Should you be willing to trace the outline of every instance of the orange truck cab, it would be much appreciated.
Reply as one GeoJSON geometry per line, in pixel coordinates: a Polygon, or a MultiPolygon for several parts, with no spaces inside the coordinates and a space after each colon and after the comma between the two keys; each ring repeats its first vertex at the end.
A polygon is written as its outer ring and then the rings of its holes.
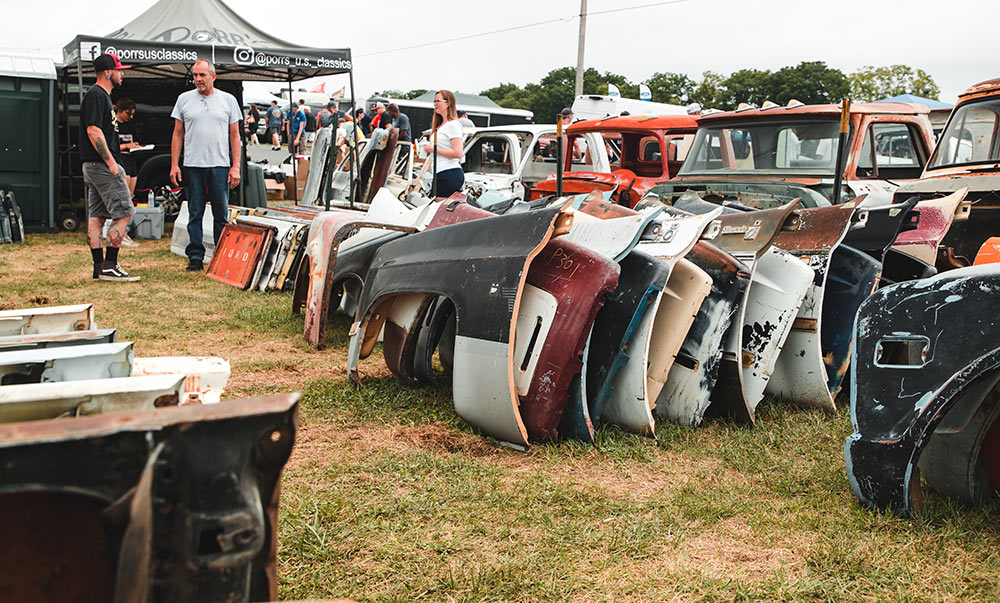
{"type": "Polygon", "coordinates": [[[956,105],[920,179],[900,186],[896,193],[896,200],[901,201],[914,195],[924,199],[937,198],[964,188],[969,190],[964,200],[972,202],[968,220],[954,222],[941,243],[943,255],[952,265],[967,265],[974,260],[984,243],[991,237],[1000,235],[1000,79],[993,79],[974,85],[960,95],[956,105]]]}
{"type": "Polygon", "coordinates": [[[866,193],[865,206],[885,205],[892,202],[894,191],[900,183],[918,178],[933,146],[933,135],[927,106],[890,102],[850,104],[849,133],[844,150],[842,190],[833,195],[842,109],[839,104],[806,105],[792,101],[787,107],[766,102],[764,107],[701,115],[697,134],[677,175],[653,190],[668,203],[688,190],[694,190],[707,199],[719,202],[729,200],[756,207],[776,207],[800,197],[805,208],[841,203],[866,193]]]}
{"type": "MultiPolygon", "coordinates": [[[[576,194],[594,191],[615,191],[611,197],[621,205],[632,207],[657,183],[667,180],[677,173],[692,142],[697,128],[696,116],[684,115],[640,116],[636,115],[581,121],[572,124],[565,130],[568,141],[566,148],[573,150],[564,159],[563,194],[576,194]],[[611,169],[609,173],[569,171],[575,157],[591,151],[578,141],[591,134],[601,134],[607,151],[611,169]]],[[[553,175],[535,186],[530,193],[532,199],[556,193],[556,177],[553,175]]]]}

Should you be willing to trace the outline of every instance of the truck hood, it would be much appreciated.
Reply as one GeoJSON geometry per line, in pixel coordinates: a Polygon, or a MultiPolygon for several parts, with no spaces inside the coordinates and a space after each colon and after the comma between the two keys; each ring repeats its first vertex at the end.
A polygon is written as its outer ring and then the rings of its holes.
{"type": "Polygon", "coordinates": [[[1000,171],[985,171],[983,172],[967,172],[959,174],[951,173],[926,177],[901,185],[896,192],[897,196],[909,193],[950,193],[962,188],[968,188],[970,192],[990,192],[1000,190],[1000,171]]]}
{"type": "Polygon", "coordinates": [[[714,193],[737,197],[741,203],[750,205],[755,200],[773,199],[783,204],[800,197],[802,207],[820,207],[830,205],[828,197],[817,189],[824,183],[821,179],[805,179],[809,182],[765,182],[753,180],[719,179],[703,179],[687,178],[685,179],[675,179],[657,184],[651,191],[661,196],[677,197],[688,190],[696,191],[702,196],[714,193]]]}

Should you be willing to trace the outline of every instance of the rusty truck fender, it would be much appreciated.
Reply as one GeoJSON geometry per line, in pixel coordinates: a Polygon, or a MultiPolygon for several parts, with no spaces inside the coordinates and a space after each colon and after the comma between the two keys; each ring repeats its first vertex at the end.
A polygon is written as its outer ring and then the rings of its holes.
{"type": "MultiPolygon", "coordinates": [[[[772,242],[783,228],[795,228],[798,218],[793,213],[798,204],[798,199],[777,208],[753,211],[728,210],[719,216],[720,230],[712,243],[746,265],[751,272],[751,281],[739,305],[739,310],[724,339],[723,358],[717,381],[712,393],[710,407],[716,414],[727,414],[751,423],[774,364],[812,275],[811,269],[779,250],[771,250],[772,242]]],[[[718,207],[692,193],[683,195],[675,201],[674,207],[687,211],[704,212],[718,207]]]]}
{"type": "Polygon", "coordinates": [[[832,255],[846,234],[853,221],[867,222],[867,209],[857,209],[861,199],[833,206],[799,210],[799,223],[794,231],[780,231],[773,244],[802,261],[814,271],[814,278],[807,290],[764,392],[802,406],[814,406],[832,411],[836,409],[834,398],[827,386],[828,379],[824,359],[827,351],[822,348],[823,311],[826,304],[825,293],[832,255]]]}
{"type": "Polygon", "coordinates": [[[918,228],[900,233],[892,248],[917,259],[931,266],[936,266],[939,247],[954,221],[968,220],[972,204],[963,200],[969,191],[964,187],[942,198],[920,201],[914,210],[920,214],[918,228]]]}
{"type": "Polygon", "coordinates": [[[739,308],[739,304],[749,285],[751,276],[748,268],[732,256],[706,241],[699,241],[685,258],[707,273],[712,278],[712,289],[701,306],[683,343],[656,403],[655,413],[658,418],[666,418],[683,425],[696,426],[700,424],[709,405],[710,396],[716,382],[722,357],[723,338],[739,308]]]}
{"type": "Polygon", "coordinates": [[[520,416],[514,378],[514,339],[517,316],[529,266],[552,236],[568,232],[573,217],[558,207],[461,223],[416,233],[385,244],[376,253],[366,279],[356,322],[352,325],[347,369],[352,380],[359,381],[358,361],[370,353],[395,299],[402,294],[423,293],[447,296],[454,304],[457,315],[453,379],[453,395],[457,413],[479,430],[503,441],[522,447],[528,444],[527,432],[520,416]]]}
{"type": "Polygon", "coordinates": [[[386,231],[415,232],[415,227],[369,220],[360,212],[330,211],[317,215],[310,227],[304,256],[299,266],[293,298],[292,312],[297,314],[305,305],[304,336],[307,342],[319,348],[323,348],[332,290],[334,269],[339,248],[345,241],[366,227],[381,229],[386,231]]]}

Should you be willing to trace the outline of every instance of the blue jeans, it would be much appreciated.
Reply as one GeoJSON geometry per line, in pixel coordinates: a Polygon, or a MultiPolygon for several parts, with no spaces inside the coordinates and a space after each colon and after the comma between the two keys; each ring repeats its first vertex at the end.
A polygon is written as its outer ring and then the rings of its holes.
{"type": "Polygon", "coordinates": [[[460,191],[465,180],[462,168],[451,168],[437,173],[437,180],[436,185],[437,189],[435,193],[437,197],[449,197],[454,193],[460,191]]]}
{"type": "Polygon", "coordinates": [[[205,253],[202,222],[204,216],[206,200],[210,203],[213,215],[213,234],[215,243],[217,244],[222,231],[228,221],[228,200],[229,192],[228,177],[229,167],[185,167],[185,192],[188,204],[189,220],[187,226],[189,242],[185,250],[188,260],[204,261],[205,253]]]}

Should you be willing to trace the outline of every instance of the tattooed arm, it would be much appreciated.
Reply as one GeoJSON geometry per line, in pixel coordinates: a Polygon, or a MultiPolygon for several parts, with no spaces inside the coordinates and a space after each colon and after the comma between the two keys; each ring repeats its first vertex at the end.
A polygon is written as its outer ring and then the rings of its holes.
{"type": "Polygon", "coordinates": [[[113,155],[109,149],[102,130],[97,125],[91,125],[87,127],[87,135],[97,153],[107,165],[112,174],[117,176],[119,167],[113,155]]]}

